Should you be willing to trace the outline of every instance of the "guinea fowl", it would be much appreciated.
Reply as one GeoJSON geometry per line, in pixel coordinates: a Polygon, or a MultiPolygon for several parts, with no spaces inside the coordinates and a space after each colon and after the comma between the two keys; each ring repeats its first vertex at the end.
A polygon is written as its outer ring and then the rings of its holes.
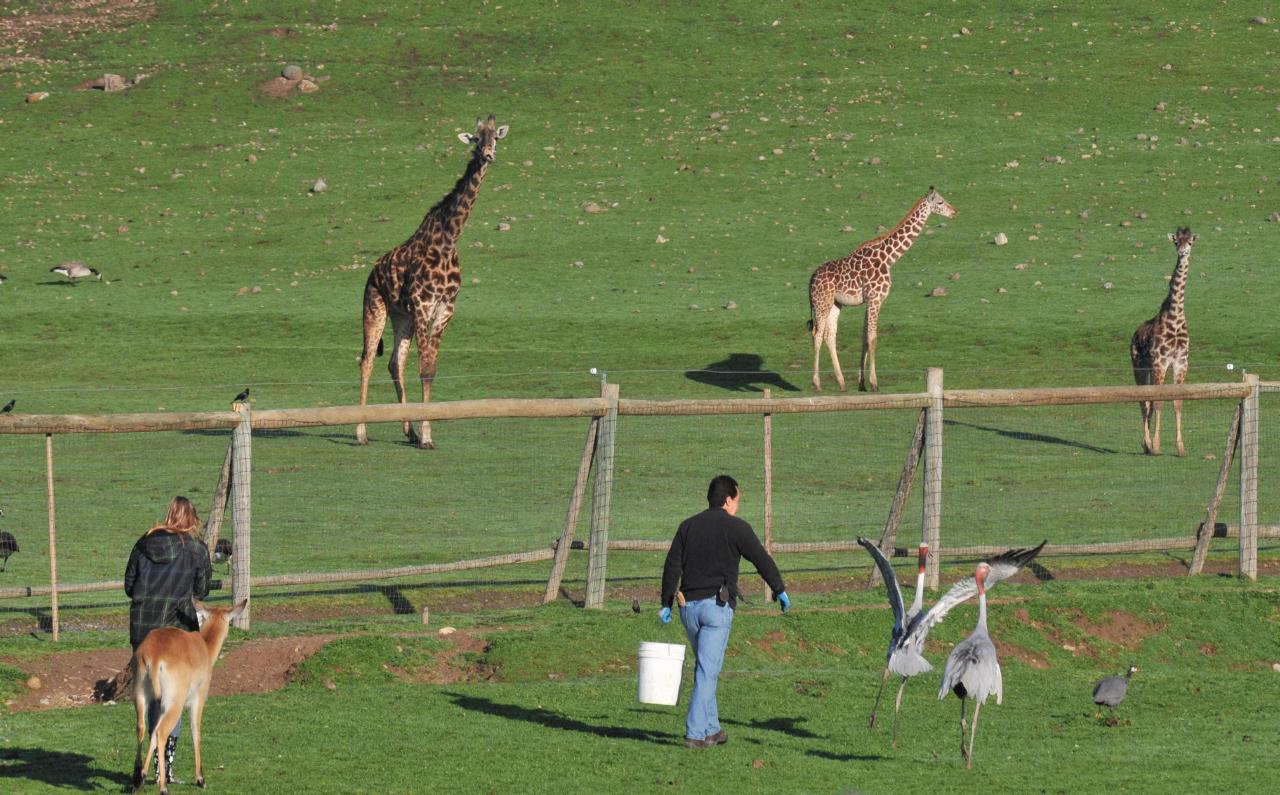
{"type": "Polygon", "coordinates": [[[1124,676],[1120,676],[1105,678],[1096,683],[1093,692],[1093,700],[1097,708],[1095,712],[1095,719],[1101,718],[1101,707],[1106,706],[1110,711],[1110,720],[1115,723],[1114,710],[1126,697],[1128,684],[1132,674],[1140,670],[1135,666],[1131,665],[1124,676]]]}

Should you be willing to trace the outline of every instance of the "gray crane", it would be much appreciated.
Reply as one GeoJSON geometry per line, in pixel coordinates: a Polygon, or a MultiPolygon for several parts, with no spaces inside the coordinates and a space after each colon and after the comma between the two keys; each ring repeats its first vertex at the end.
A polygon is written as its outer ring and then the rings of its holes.
{"type": "MultiPolygon", "coordinates": [[[[915,598],[910,609],[904,612],[900,590],[893,568],[875,544],[861,537],[857,540],[872,556],[885,582],[890,605],[894,613],[894,626],[886,657],[886,666],[869,721],[869,728],[875,728],[878,707],[885,683],[891,671],[902,677],[896,701],[892,746],[896,748],[897,724],[906,683],[909,678],[932,670],[932,666],[922,655],[930,628],[942,621],[951,609],[978,593],[975,577],[967,577],[957,582],[927,612],[921,613],[924,581],[924,572],[928,546],[923,543],[919,547],[917,580],[915,598]]],[[[989,560],[985,584],[987,588],[1011,576],[1034,559],[1048,542],[1046,538],[1037,547],[1011,549],[989,560]]]]}
{"type": "Polygon", "coordinates": [[[960,699],[960,728],[961,752],[968,768],[972,768],[973,747],[980,707],[994,693],[998,705],[1002,703],[1002,675],[995,648],[987,628],[986,580],[992,569],[986,562],[978,564],[974,575],[979,599],[978,617],[975,630],[952,650],[945,665],[938,699],[944,699],[948,691],[954,692],[960,699]],[[968,697],[974,697],[975,703],[968,747],[965,743],[965,704],[968,697]]]}
{"type": "Polygon", "coordinates": [[[1096,706],[1094,718],[1097,719],[1101,717],[1101,709],[1104,705],[1110,709],[1110,724],[1115,725],[1114,709],[1126,698],[1127,688],[1132,675],[1139,671],[1138,667],[1131,665],[1124,676],[1120,676],[1105,678],[1096,683],[1093,692],[1093,700],[1096,706]]]}

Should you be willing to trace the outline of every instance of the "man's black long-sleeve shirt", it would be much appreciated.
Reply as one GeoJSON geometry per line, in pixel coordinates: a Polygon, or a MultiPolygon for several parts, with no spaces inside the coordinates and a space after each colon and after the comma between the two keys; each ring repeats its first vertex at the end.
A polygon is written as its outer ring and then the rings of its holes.
{"type": "Polygon", "coordinates": [[[729,584],[732,605],[736,606],[740,558],[745,558],[750,561],[775,595],[785,590],[779,570],[748,523],[717,506],[690,517],[680,524],[667,555],[664,568],[661,596],[662,606],[672,606],[677,588],[682,591],[686,599],[691,601],[715,596],[722,584],[729,584]]]}

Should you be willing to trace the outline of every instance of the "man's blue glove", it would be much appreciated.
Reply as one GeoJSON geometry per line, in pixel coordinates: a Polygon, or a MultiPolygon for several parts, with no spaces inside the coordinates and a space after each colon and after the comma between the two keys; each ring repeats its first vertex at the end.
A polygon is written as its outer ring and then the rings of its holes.
{"type": "Polygon", "coordinates": [[[782,612],[786,613],[790,606],[790,600],[785,591],[777,593],[777,601],[779,602],[782,612]]]}
{"type": "Polygon", "coordinates": [[[659,619],[662,624],[670,623],[672,619],[670,607],[662,607],[658,614],[659,619]]]}

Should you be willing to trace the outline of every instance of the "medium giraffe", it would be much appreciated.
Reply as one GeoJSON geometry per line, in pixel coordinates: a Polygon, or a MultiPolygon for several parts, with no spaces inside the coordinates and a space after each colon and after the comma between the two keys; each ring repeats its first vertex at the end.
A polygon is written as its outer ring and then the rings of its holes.
{"type": "Polygon", "coordinates": [[[826,343],[840,391],[846,388],[837,353],[837,327],[841,308],[866,303],[866,308],[858,382],[859,390],[878,391],[875,362],[878,314],[891,288],[890,266],[909,249],[923,229],[930,214],[937,213],[947,218],[955,218],[956,210],[931,186],[929,192],[919,200],[893,230],[879,237],[863,242],[849,256],[820,265],[810,279],[811,318],[809,325],[813,338],[813,386],[820,392],[819,361],[822,344],[826,343]]]}
{"type": "MultiPolygon", "coordinates": [[[[363,305],[364,348],[360,361],[360,406],[366,405],[374,357],[383,352],[382,334],[389,316],[394,332],[393,351],[388,365],[399,403],[406,403],[403,381],[404,365],[411,342],[416,338],[423,403],[428,403],[441,339],[452,316],[461,281],[456,245],[490,163],[495,159],[496,142],[507,135],[508,125],[496,126],[492,115],[485,121],[477,120],[475,133],[459,133],[459,140],[475,146],[470,161],[454,188],[427,213],[415,234],[377,260],[365,286],[363,305]]],[[[428,421],[422,421],[420,436],[406,420],[403,429],[410,442],[424,449],[434,449],[428,421]]],[[[358,444],[367,444],[366,426],[362,423],[355,428],[358,444]]]]}
{"type": "MultiPolygon", "coordinates": [[[[1177,260],[1170,282],[1168,294],[1156,316],[1140,325],[1132,337],[1130,352],[1135,381],[1140,385],[1163,384],[1170,373],[1175,384],[1183,384],[1189,364],[1189,339],[1184,310],[1184,292],[1191,250],[1198,238],[1186,227],[1169,236],[1175,247],[1177,260]]],[[[1144,401],[1140,403],[1143,424],[1143,451],[1151,455],[1160,455],[1160,426],[1162,401],[1144,401]]],[[[1186,455],[1182,434],[1182,400],[1174,400],[1177,455],[1186,455]]]]}

